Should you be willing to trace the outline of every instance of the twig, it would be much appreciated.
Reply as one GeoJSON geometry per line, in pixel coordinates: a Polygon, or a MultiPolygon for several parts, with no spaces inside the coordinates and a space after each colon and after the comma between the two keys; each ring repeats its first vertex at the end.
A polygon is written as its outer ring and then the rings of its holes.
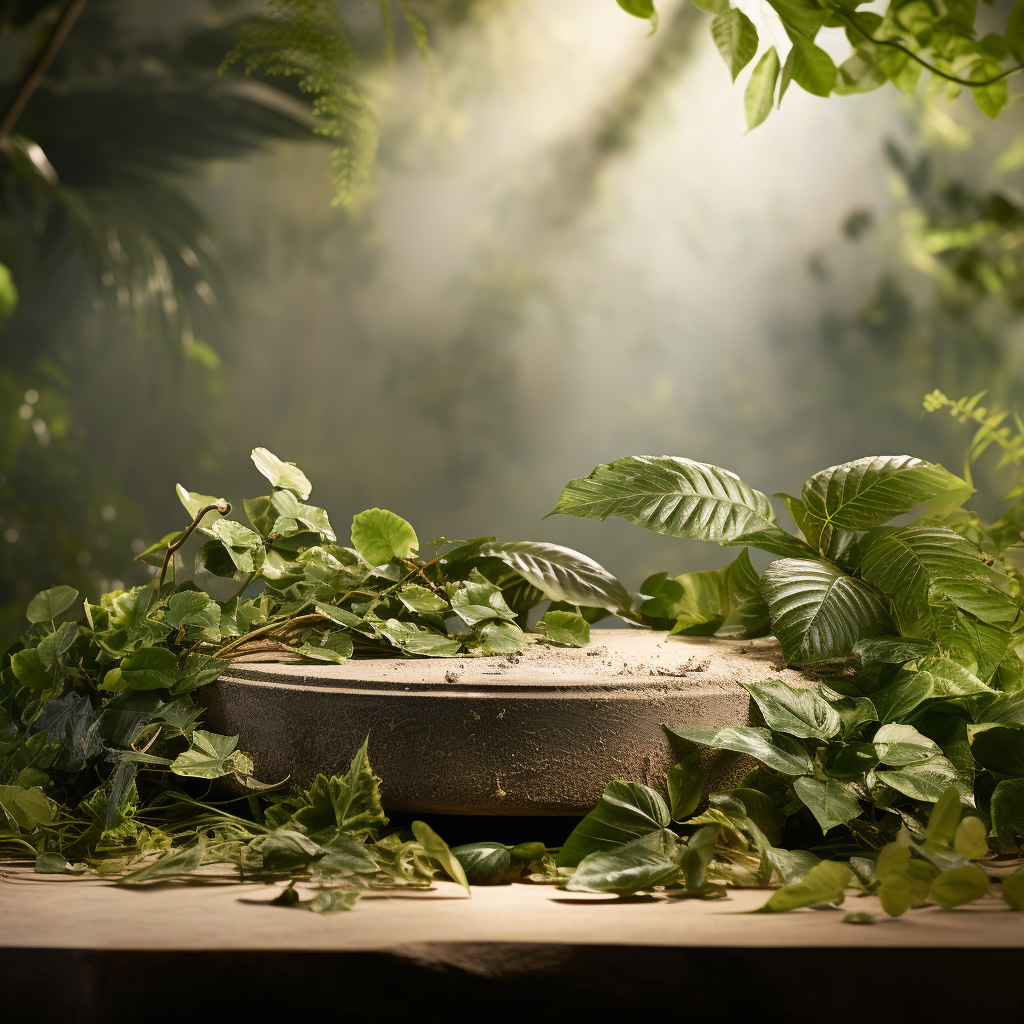
{"type": "Polygon", "coordinates": [[[43,78],[85,4],[86,0],[71,0],[68,4],[53,30],[48,40],[7,109],[0,123],[0,148],[5,148],[8,144],[9,136],[23,111],[43,78]]]}
{"type": "Polygon", "coordinates": [[[221,501],[203,507],[182,534],[174,541],[168,544],[159,575],[158,589],[162,587],[169,563],[175,551],[182,547],[187,540],[198,527],[205,515],[211,511],[217,511],[224,515],[230,514],[231,504],[225,501],[221,501]]]}

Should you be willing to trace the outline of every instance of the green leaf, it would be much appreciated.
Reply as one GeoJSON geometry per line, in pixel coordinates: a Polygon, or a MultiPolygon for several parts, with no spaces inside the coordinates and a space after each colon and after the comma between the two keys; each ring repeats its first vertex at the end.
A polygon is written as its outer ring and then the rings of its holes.
{"type": "Polygon", "coordinates": [[[657,792],[639,783],[616,780],[607,785],[597,805],[576,827],[566,841],[557,857],[558,867],[576,867],[584,857],[596,852],[604,852],[668,827],[671,819],[666,803],[657,792]]]}
{"type": "Polygon", "coordinates": [[[996,836],[1000,851],[1005,854],[1016,854],[1024,842],[1024,779],[1010,779],[999,782],[993,791],[990,806],[992,829],[996,836]]]}
{"type": "Polygon", "coordinates": [[[415,838],[422,845],[425,855],[436,862],[452,880],[459,884],[471,895],[469,884],[462,866],[444,841],[427,825],[421,821],[414,821],[411,826],[415,838]]]}
{"type": "Polygon", "coordinates": [[[703,12],[716,15],[722,14],[729,10],[729,0],[691,0],[694,6],[703,12]]]}
{"type": "Polygon", "coordinates": [[[978,865],[970,864],[945,870],[932,881],[929,896],[946,910],[974,901],[987,893],[992,882],[989,877],[978,865]]]}
{"type": "Polygon", "coordinates": [[[745,92],[744,101],[747,129],[752,130],[764,122],[771,110],[780,69],[780,63],[775,46],[771,46],[755,66],[745,92]]]}
{"type": "Polygon", "coordinates": [[[11,669],[20,683],[38,694],[54,684],[56,676],[52,668],[48,669],[42,660],[38,651],[34,647],[18,652],[11,656],[11,669]]]}
{"type": "Polygon", "coordinates": [[[786,737],[773,737],[771,730],[745,726],[729,727],[716,731],[682,730],[665,726],[669,733],[691,742],[699,743],[718,749],[730,750],[752,756],[770,768],[788,775],[807,775],[813,771],[813,765],[808,755],[797,742],[786,737]]]}
{"type": "Polygon", "coordinates": [[[935,756],[927,762],[893,770],[878,771],[875,776],[879,782],[913,799],[930,802],[937,801],[951,784],[959,785],[960,781],[956,768],[948,759],[942,756],[935,756]]]}
{"type": "Polygon", "coordinates": [[[962,813],[962,804],[959,794],[955,785],[950,785],[935,803],[930,812],[928,820],[927,830],[928,842],[949,846],[953,844],[962,813]]]}
{"type": "Polygon", "coordinates": [[[954,847],[957,853],[968,859],[978,859],[988,856],[989,850],[986,825],[981,819],[972,815],[963,818],[957,828],[954,841],[954,847]]]}
{"type": "Polygon", "coordinates": [[[975,616],[983,622],[993,625],[1010,627],[1014,624],[1020,611],[1018,604],[1009,596],[979,580],[945,579],[936,579],[932,585],[932,592],[940,594],[952,601],[958,607],[975,616]]]}
{"type": "Polygon", "coordinates": [[[262,566],[264,559],[264,543],[260,535],[233,520],[222,518],[212,524],[206,532],[220,541],[231,561],[240,572],[247,574],[253,572],[262,566]]]}
{"type": "Polygon", "coordinates": [[[274,510],[278,515],[271,531],[279,536],[291,536],[306,529],[318,533],[327,540],[333,542],[336,538],[326,512],[320,508],[300,503],[290,490],[279,490],[272,496],[271,501],[274,510]]]}
{"type": "Polygon", "coordinates": [[[784,82],[788,85],[790,79],[794,81],[808,92],[818,96],[827,97],[837,84],[837,70],[831,58],[825,51],[801,36],[795,36],[783,73],[784,82]]]}
{"type": "Polygon", "coordinates": [[[308,791],[303,794],[306,805],[294,813],[295,820],[310,830],[333,828],[345,833],[363,833],[388,824],[388,820],[381,805],[380,792],[380,780],[373,772],[368,760],[368,738],[355,754],[345,775],[328,777],[322,774],[316,776],[308,791]]]}
{"type": "Polygon", "coordinates": [[[451,657],[457,655],[461,648],[461,641],[453,640],[446,636],[408,622],[402,622],[396,619],[390,619],[385,622],[378,621],[373,623],[375,630],[402,650],[410,654],[433,657],[451,657]]]}
{"type": "Polygon", "coordinates": [[[841,903],[845,897],[845,889],[854,882],[854,873],[847,865],[832,861],[822,861],[813,867],[801,881],[790,883],[779,888],[760,909],[760,912],[772,913],[789,911],[795,909],[825,903],[841,903]]]}
{"type": "Polygon", "coordinates": [[[507,604],[500,589],[481,575],[478,571],[474,570],[474,574],[467,580],[447,585],[446,589],[452,608],[468,626],[474,626],[481,622],[495,619],[515,620],[516,614],[507,604]]]}
{"type": "Polygon", "coordinates": [[[794,790],[799,799],[810,809],[824,833],[859,816],[863,811],[856,796],[844,784],[830,779],[826,783],[810,777],[801,777],[794,782],[794,790]]]}
{"type": "Polygon", "coordinates": [[[926,673],[917,673],[904,676],[893,683],[872,694],[872,699],[881,723],[900,722],[925,701],[936,696],[934,690],[933,677],[926,673]]]}
{"type": "Polygon", "coordinates": [[[526,649],[527,643],[525,635],[518,625],[513,622],[501,621],[490,621],[476,628],[475,634],[481,645],[480,650],[483,655],[499,655],[520,653],[526,649]]]}
{"type": "Polygon", "coordinates": [[[1005,30],[1004,37],[1009,50],[1018,64],[1024,64],[1024,0],[1017,0],[1009,17],[1005,30]]]}
{"type": "Polygon", "coordinates": [[[929,586],[940,577],[976,578],[985,570],[981,554],[975,546],[948,528],[939,526],[911,526],[894,529],[882,529],[864,538],[865,550],[859,567],[862,577],[894,600],[903,630],[908,632],[918,621],[930,618],[928,602],[929,586]]]}
{"type": "Polygon", "coordinates": [[[891,843],[882,849],[876,863],[876,875],[880,882],[877,893],[883,909],[890,916],[901,916],[908,909],[927,899],[931,883],[939,873],[932,865],[920,860],[911,860],[911,854],[909,849],[891,843]]]}
{"type": "Polygon", "coordinates": [[[780,559],[770,564],[763,575],[762,591],[769,606],[773,633],[779,639],[787,664],[801,665],[823,659],[848,655],[860,639],[887,632],[892,628],[888,613],[875,591],[867,584],[847,574],[830,562],[807,559],[780,559]]]}
{"type": "Polygon", "coordinates": [[[252,762],[242,753],[236,750],[238,736],[225,736],[197,729],[193,731],[189,749],[181,753],[169,767],[171,772],[179,776],[210,779],[219,778],[237,771],[242,774],[252,774],[252,762]]]}
{"type": "Polygon", "coordinates": [[[1024,730],[1010,727],[997,727],[988,729],[975,735],[971,747],[971,752],[977,761],[984,767],[999,774],[1020,777],[1024,776],[1024,730]]]}
{"type": "Polygon", "coordinates": [[[715,847],[722,828],[716,824],[702,826],[690,838],[680,858],[680,865],[683,871],[683,880],[687,889],[695,891],[702,889],[706,882],[707,870],[713,860],[715,847]]]}
{"type": "Polygon", "coordinates": [[[177,658],[172,652],[164,648],[143,648],[127,656],[120,664],[121,677],[127,688],[134,690],[145,690],[169,688],[184,675],[178,667],[177,658]]]}
{"type": "Polygon", "coordinates": [[[630,456],[607,465],[599,465],[587,478],[570,481],[563,490],[552,514],[567,514],[602,520],[614,516],[664,535],[730,544],[749,533],[775,526],[775,514],[767,497],[749,486],[729,471],[683,458],[664,456],[630,456]]]}
{"type": "Polygon", "coordinates": [[[37,594],[32,599],[27,607],[26,616],[29,622],[34,623],[52,621],[72,607],[79,595],[79,591],[67,586],[58,586],[37,594]]]}
{"type": "Polygon", "coordinates": [[[581,647],[587,646],[590,641],[590,625],[582,616],[576,613],[557,610],[548,610],[540,620],[543,625],[545,636],[551,641],[568,646],[581,647]]]}
{"type": "Polygon", "coordinates": [[[351,532],[352,545],[370,565],[382,565],[394,558],[406,558],[419,550],[418,537],[411,525],[395,513],[377,508],[373,508],[353,516],[351,532]]]}
{"type": "Polygon", "coordinates": [[[796,689],[779,680],[769,679],[759,683],[741,684],[754,699],[761,711],[769,728],[776,731],[802,738],[815,738],[824,741],[830,739],[839,732],[841,725],[840,715],[811,688],[796,689]]]}
{"type": "Polygon", "coordinates": [[[658,16],[653,4],[653,0],[617,0],[619,6],[626,12],[635,17],[657,23],[658,16]]]}
{"type": "Polygon", "coordinates": [[[174,878],[187,877],[193,874],[202,864],[206,848],[206,837],[201,837],[198,842],[190,846],[173,850],[144,866],[119,878],[118,882],[125,885],[142,884],[154,881],[164,881],[174,878]]]}
{"type": "Polygon", "coordinates": [[[528,541],[484,544],[480,551],[481,557],[494,557],[502,560],[553,601],[562,601],[571,605],[604,608],[612,612],[629,610],[633,601],[625,587],[597,562],[576,551],[556,544],[528,541]]]}
{"type": "MultiPolygon", "coordinates": [[[[198,492],[190,492],[179,483],[176,486],[176,494],[188,513],[191,519],[195,519],[201,509],[211,505],[227,505],[224,499],[198,492]]],[[[198,527],[204,532],[208,532],[211,525],[221,517],[222,512],[212,509],[204,515],[198,527]]],[[[164,537],[164,541],[169,539],[164,537]]]]}
{"type": "Polygon", "coordinates": [[[340,630],[324,632],[318,640],[305,642],[298,648],[298,652],[308,658],[338,664],[342,664],[351,658],[354,648],[353,641],[347,634],[340,630]]]}
{"type": "Polygon", "coordinates": [[[879,761],[887,766],[900,767],[923,763],[942,753],[938,745],[934,741],[923,735],[911,726],[902,724],[885,724],[876,733],[873,742],[879,761]]]}
{"type": "Polygon", "coordinates": [[[1013,911],[1024,911],[1024,867],[1019,868],[1003,882],[1002,889],[1003,898],[1013,911]]]}
{"type": "Polygon", "coordinates": [[[452,848],[451,853],[459,861],[470,885],[483,885],[506,884],[518,879],[522,875],[523,862],[519,861],[514,864],[510,847],[503,844],[490,842],[478,842],[452,848]]]}
{"type": "Polygon", "coordinates": [[[715,17],[711,25],[711,35],[729,70],[733,81],[754,56],[758,47],[758,34],[752,22],[738,9],[732,8],[715,17]]]}
{"type": "Polygon", "coordinates": [[[680,822],[691,816],[699,805],[703,791],[703,772],[699,753],[695,749],[667,772],[666,787],[669,803],[671,819],[680,822]]]}
{"type": "Polygon", "coordinates": [[[397,595],[399,599],[410,611],[420,614],[429,614],[448,610],[449,602],[428,588],[417,584],[408,584],[400,589],[397,595]]]}
{"type": "Polygon", "coordinates": [[[1004,70],[996,61],[983,57],[975,63],[968,76],[971,81],[982,81],[990,84],[970,88],[977,107],[991,119],[995,119],[1007,104],[1009,97],[1009,93],[1006,78],[1002,78],[996,81],[990,81],[998,77],[1004,70]]]}
{"type": "MultiPolygon", "coordinates": [[[[566,886],[566,890],[580,892],[607,892],[619,895],[627,895],[672,881],[680,872],[679,865],[668,855],[646,841],[643,837],[611,851],[591,853],[580,862],[566,886]]],[[[660,832],[654,834],[655,843],[659,843],[661,836],[660,832]]]]}
{"type": "Polygon", "coordinates": [[[172,594],[168,600],[168,608],[162,622],[176,630],[186,626],[197,626],[203,631],[209,634],[209,639],[220,639],[221,608],[217,602],[205,592],[192,590],[172,594]]]}
{"type": "Polygon", "coordinates": [[[252,450],[251,457],[259,472],[265,476],[275,488],[280,488],[292,491],[301,501],[307,499],[311,491],[311,484],[304,474],[292,463],[283,462],[266,448],[256,448],[252,450]]]}
{"type": "Polygon", "coordinates": [[[360,895],[359,891],[332,889],[318,893],[310,902],[309,906],[310,912],[328,914],[352,910],[358,901],[360,895]]]}
{"type": "Polygon", "coordinates": [[[907,456],[879,456],[869,457],[832,467],[813,476],[804,484],[802,495],[809,516],[817,520],[822,530],[838,527],[854,530],[864,530],[883,525],[891,519],[908,511],[916,504],[947,492],[966,492],[965,497],[973,492],[966,483],[938,465],[907,456]]]}
{"type": "Polygon", "coordinates": [[[934,641],[916,637],[874,637],[859,641],[854,647],[854,653],[859,656],[866,665],[875,663],[900,665],[936,650],[934,641]]]}
{"type": "Polygon", "coordinates": [[[790,38],[794,38],[794,34],[801,35],[812,41],[826,19],[829,11],[815,0],[769,0],[770,4],[782,21],[790,38]]]}

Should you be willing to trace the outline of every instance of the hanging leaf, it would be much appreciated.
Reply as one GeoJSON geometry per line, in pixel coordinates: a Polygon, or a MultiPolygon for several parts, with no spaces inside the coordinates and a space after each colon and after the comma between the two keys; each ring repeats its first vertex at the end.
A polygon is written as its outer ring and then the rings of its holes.
{"type": "Polygon", "coordinates": [[[756,54],[758,46],[758,34],[752,22],[739,9],[732,8],[715,17],[711,26],[712,37],[727,66],[734,82],[739,73],[756,54]]]}
{"type": "Polygon", "coordinates": [[[780,63],[775,46],[771,46],[756,65],[746,88],[744,100],[747,127],[750,131],[763,123],[771,111],[780,69],[780,63]]]}

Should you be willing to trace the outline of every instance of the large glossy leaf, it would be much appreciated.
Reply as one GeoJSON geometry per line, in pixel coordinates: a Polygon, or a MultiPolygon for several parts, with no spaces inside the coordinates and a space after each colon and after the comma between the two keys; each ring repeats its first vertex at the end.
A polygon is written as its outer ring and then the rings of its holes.
{"type": "Polygon", "coordinates": [[[393,558],[405,558],[419,550],[419,542],[414,529],[408,522],[393,512],[377,508],[372,508],[354,516],[351,531],[352,545],[366,561],[373,565],[380,565],[388,562],[393,558]]]}
{"type": "Polygon", "coordinates": [[[1013,625],[1020,612],[1019,604],[1008,595],[980,580],[949,578],[939,578],[933,582],[931,591],[947,598],[960,608],[975,616],[984,623],[996,626],[1009,627],[1013,625]]]}
{"type": "Polygon", "coordinates": [[[848,655],[860,639],[892,631],[892,622],[878,594],[867,584],[847,574],[830,562],[807,559],[780,559],[769,565],[763,576],[762,591],[769,605],[773,633],[780,640],[787,663],[800,665],[827,658],[848,655]]]}
{"type": "Polygon", "coordinates": [[[811,688],[794,688],[779,680],[768,679],[756,684],[741,684],[751,694],[761,711],[770,729],[801,738],[813,738],[825,741],[836,735],[840,731],[841,721],[839,714],[811,688]]]}
{"type": "Polygon", "coordinates": [[[876,733],[873,740],[878,759],[884,765],[895,767],[907,766],[926,762],[941,754],[941,749],[935,742],[908,725],[892,723],[882,726],[876,733]]]}
{"type": "Polygon", "coordinates": [[[731,545],[747,535],[780,533],[769,498],[743,482],[737,475],[718,467],[672,456],[630,456],[607,465],[599,465],[587,478],[570,481],[563,490],[552,514],[561,513],[603,520],[615,516],[662,534],[731,545]]]}
{"type": "Polygon", "coordinates": [[[1013,727],[997,727],[984,730],[975,736],[971,748],[972,754],[982,766],[1002,775],[1020,777],[1024,777],[1024,730],[1013,727]]]}
{"type": "Polygon", "coordinates": [[[719,730],[683,730],[665,726],[670,734],[689,741],[702,744],[716,749],[723,749],[745,754],[755,758],[772,769],[788,775],[809,775],[813,770],[813,764],[809,756],[796,741],[773,737],[770,730],[746,726],[727,727],[719,730]]]}
{"type": "Polygon", "coordinates": [[[876,772],[878,781],[913,799],[932,802],[937,801],[951,784],[956,784],[963,797],[970,798],[971,794],[963,790],[961,781],[954,765],[944,756],[935,756],[926,762],[901,768],[876,772]]]}
{"type": "Polygon", "coordinates": [[[932,883],[929,894],[932,899],[946,910],[974,901],[985,895],[991,885],[991,879],[978,865],[968,864],[944,870],[932,883]]]}
{"type": "Polygon", "coordinates": [[[662,832],[653,835],[651,843],[644,837],[612,850],[590,854],[581,861],[566,886],[568,891],[603,892],[626,895],[672,881],[679,875],[681,870],[677,862],[660,849],[662,832]]]}
{"type": "Polygon", "coordinates": [[[54,620],[73,606],[79,595],[78,591],[70,587],[61,585],[35,595],[29,603],[26,612],[26,616],[31,623],[36,623],[54,620]]]}
{"type": "Polygon", "coordinates": [[[911,526],[881,531],[865,538],[864,552],[859,566],[862,577],[872,583],[894,601],[903,631],[910,631],[917,622],[930,618],[928,599],[929,586],[940,577],[975,579],[985,570],[982,556],[976,547],[950,529],[939,526],[911,526]]]}
{"type": "Polygon", "coordinates": [[[572,605],[605,608],[612,612],[630,609],[631,597],[625,587],[597,562],[572,549],[551,543],[526,541],[500,544],[493,543],[484,545],[480,551],[481,556],[500,558],[553,601],[563,601],[572,605]]]}
{"type": "Polygon", "coordinates": [[[654,790],[639,783],[616,780],[607,785],[597,805],[574,829],[558,854],[557,863],[559,867],[576,867],[584,857],[592,853],[606,851],[668,827],[670,823],[670,814],[663,798],[654,790]]]}
{"type": "Polygon", "coordinates": [[[823,529],[837,527],[855,530],[864,530],[883,525],[894,517],[910,510],[914,505],[947,492],[964,492],[964,500],[971,492],[967,484],[940,466],[907,456],[879,456],[864,458],[829,468],[811,477],[804,485],[802,493],[808,516],[818,521],[823,529]]]}

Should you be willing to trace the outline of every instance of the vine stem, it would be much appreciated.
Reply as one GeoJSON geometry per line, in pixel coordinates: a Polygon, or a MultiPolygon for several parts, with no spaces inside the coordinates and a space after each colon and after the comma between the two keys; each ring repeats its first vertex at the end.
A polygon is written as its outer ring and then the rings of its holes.
{"type": "Polygon", "coordinates": [[[199,526],[205,515],[211,511],[216,511],[226,516],[231,510],[231,504],[225,501],[221,501],[203,507],[182,534],[174,541],[168,544],[163,560],[159,576],[158,589],[162,588],[169,563],[175,551],[182,547],[199,526]]]}
{"type": "Polygon", "coordinates": [[[945,72],[930,64],[903,44],[895,40],[877,40],[868,31],[861,27],[853,17],[841,10],[834,9],[834,13],[850,25],[866,39],[876,45],[885,46],[899,50],[935,75],[954,83],[971,88],[983,87],[994,84],[1024,69],[1024,65],[1019,65],[989,79],[978,81],[970,81],[945,72]]]}
{"type": "Polygon", "coordinates": [[[84,7],[86,0],[70,0],[39,55],[0,121],[0,147],[7,148],[10,134],[70,31],[74,23],[84,7]]]}

